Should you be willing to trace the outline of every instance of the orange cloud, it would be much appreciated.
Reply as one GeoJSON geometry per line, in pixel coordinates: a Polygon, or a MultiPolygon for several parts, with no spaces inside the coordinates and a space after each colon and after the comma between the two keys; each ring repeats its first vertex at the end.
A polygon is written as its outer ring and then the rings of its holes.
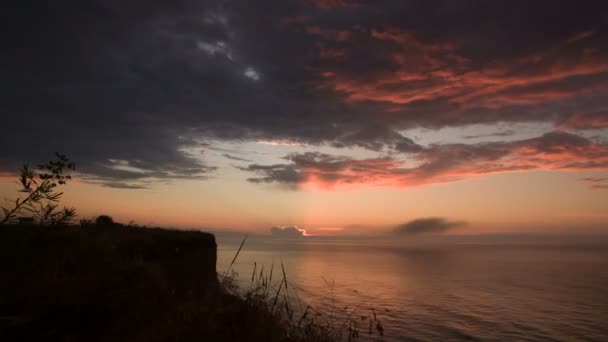
{"type": "Polygon", "coordinates": [[[574,129],[595,129],[608,128],[608,110],[603,112],[594,112],[576,113],[571,115],[561,122],[558,126],[559,129],[567,130],[574,129]]]}
{"type": "Polygon", "coordinates": [[[428,43],[417,39],[413,33],[396,28],[391,28],[385,31],[373,30],[371,32],[371,37],[381,40],[391,41],[403,46],[404,47],[408,47],[412,46],[419,50],[421,50],[429,53],[434,52],[450,52],[456,50],[456,46],[451,43],[447,43],[443,42],[439,43],[428,43]]]}

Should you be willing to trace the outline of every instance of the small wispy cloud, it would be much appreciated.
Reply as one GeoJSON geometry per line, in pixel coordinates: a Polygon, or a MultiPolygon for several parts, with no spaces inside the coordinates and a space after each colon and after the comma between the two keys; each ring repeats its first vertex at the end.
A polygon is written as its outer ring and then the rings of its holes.
{"type": "Polygon", "coordinates": [[[301,146],[305,145],[299,142],[290,140],[279,139],[277,140],[261,140],[256,142],[259,144],[275,146],[301,146]]]}
{"type": "Polygon", "coordinates": [[[260,76],[259,72],[254,69],[250,67],[247,67],[244,72],[243,74],[247,77],[255,81],[256,81],[260,80],[260,76]]]}
{"type": "Polygon", "coordinates": [[[114,182],[108,181],[110,182],[106,182],[100,183],[101,186],[110,188],[121,189],[131,189],[129,190],[138,189],[149,189],[149,187],[141,184],[133,184],[121,182],[114,182]]]}
{"type": "Polygon", "coordinates": [[[228,154],[222,154],[222,156],[228,159],[236,161],[248,162],[252,162],[252,160],[238,157],[228,154]]]}
{"type": "Polygon", "coordinates": [[[271,234],[273,237],[280,238],[295,239],[302,238],[308,235],[304,229],[300,229],[294,226],[290,226],[286,227],[275,227],[271,228],[271,234]]]}
{"type": "Polygon", "coordinates": [[[511,136],[515,134],[515,130],[504,130],[506,131],[501,131],[493,133],[486,134],[472,135],[466,135],[462,137],[465,139],[470,139],[485,138],[504,137],[511,136]]]}
{"type": "Polygon", "coordinates": [[[588,183],[590,188],[593,189],[600,189],[598,190],[604,189],[608,189],[608,177],[584,177],[586,178],[582,178],[579,180],[588,183]]]}
{"type": "Polygon", "coordinates": [[[233,60],[232,53],[227,43],[223,41],[209,42],[201,41],[197,41],[197,47],[198,49],[205,52],[209,55],[214,56],[218,55],[223,56],[230,60],[233,60]]]}

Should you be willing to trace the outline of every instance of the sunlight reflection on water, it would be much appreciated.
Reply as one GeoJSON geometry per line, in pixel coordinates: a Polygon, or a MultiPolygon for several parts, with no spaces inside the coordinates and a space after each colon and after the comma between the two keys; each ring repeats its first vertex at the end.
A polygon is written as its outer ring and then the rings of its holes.
{"type": "MultiPolygon", "coordinates": [[[[245,288],[250,285],[254,262],[268,271],[273,263],[277,273],[283,261],[289,282],[303,301],[323,310],[330,310],[338,316],[356,311],[357,315],[370,315],[372,306],[385,326],[387,341],[443,339],[441,340],[607,340],[608,336],[605,320],[608,315],[608,249],[601,247],[589,247],[526,245],[467,245],[408,247],[384,243],[368,243],[361,241],[295,241],[249,238],[233,267],[239,275],[240,285],[245,288]]],[[[218,273],[228,267],[241,241],[240,237],[224,237],[218,235],[218,273]]]]}

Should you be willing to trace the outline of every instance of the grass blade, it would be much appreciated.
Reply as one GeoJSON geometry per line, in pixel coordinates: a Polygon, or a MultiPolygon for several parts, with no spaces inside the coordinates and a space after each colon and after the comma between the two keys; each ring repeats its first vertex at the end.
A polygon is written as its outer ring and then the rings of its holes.
{"type": "Polygon", "coordinates": [[[234,257],[225,273],[224,277],[226,276],[234,264],[237,259],[244,244],[248,237],[246,234],[240,245],[234,257]]]}

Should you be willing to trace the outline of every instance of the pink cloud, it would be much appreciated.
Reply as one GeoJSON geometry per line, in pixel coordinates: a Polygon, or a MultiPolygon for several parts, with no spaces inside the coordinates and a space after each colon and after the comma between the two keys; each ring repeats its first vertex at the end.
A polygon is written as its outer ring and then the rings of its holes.
{"type": "Polygon", "coordinates": [[[576,113],[569,116],[558,125],[559,129],[567,130],[574,129],[595,129],[608,128],[608,111],[603,111],[601,112],[590,112],[576,113]]]}
{"type": "MultiPolygon", "coordinates": [[[[481,66],[473,67],[472,60],[460,52],[459,46],[455,42],[428,41],[419,37],[413,32],[390,28],[385,30],[371,30],[370,35],[369,49],[381,42],[394,44],[388,54],[395,65],[385,70],[375,70],[360,74],[344,71],[341,67],[325,68],[323,72],[332,72],[334,77],[319,80],[319,88],[332,90],[351,103],[369,101],[402,106],[421,101],[445,101],[460,109],[477,108],[497,109],[514,105],[532,105],[563,100],[600,90],[607,91],[606,83],[601,75],[608,76],[608,61],[602,56],[586,53],[584,48],[575,53],[563,53],[564,49],[570,45],[579,43],[592,36],[594,32],[583,32],[548,49],[515,58],[492,61],[481,66]]],[[[357,54],[341,47],[340,54],[330,54],[325,46],[318,52],[321,59],[337,61],[356,58],[357,54]]]]}
{"type": "Polygon", "coordinates": [[[354,159],[309,152],[291,155],[285,158],[291,163],[268,166],[251,166],[245,170],[257,173],[259,177],[250,178],[250,181],[258,183],[281,183],[294,185],[302,189],[316,189],[327,190],[365,185],[375,186],[406,187],[437,183],[449,182],[489,174],[536,170],[560,170],[567,171],[608,169],[608,145],[594,142],[576,135],[562,132],[552,132],[536,138],[512,142],[499,142],[469,145],[459,144],[434,145],[412,155],[410,162],[415,162],[415,166],[406,166],[405,160],[390,157],[366,159],[354,159]]]}

